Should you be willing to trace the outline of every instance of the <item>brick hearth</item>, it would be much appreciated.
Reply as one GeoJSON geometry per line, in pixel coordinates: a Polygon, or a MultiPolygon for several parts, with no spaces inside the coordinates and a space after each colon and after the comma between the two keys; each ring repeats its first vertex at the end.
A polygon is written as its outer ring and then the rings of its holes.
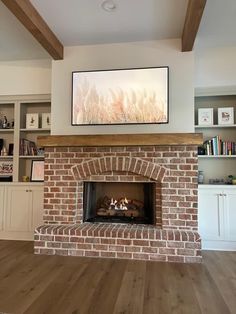
{"type": "Polygon", "coordinates": [[[197,146],[190,145],[176,146],[156,146],[151,145],[147,146],[93,147],[45,147],[45,180],[44,203],[44,225],[37,228],[35,232],[35,254],[47,254],[91,256],[185,262],[201,262],[201,243],[197,230],[197,146]],[[148,182],[156,182],[156,225],[140,225],[101,223],[83,223],[83,181],[148,182]]]}
{"type": "Polygon", "coordinates": [[[199,262],[201,257],[201,245],[198,233],[190,231],[174,230],[162,230],[152,226],[140,225],[89,223],[81,223],[72,227],[63,225],[59,227],[50,225],[41,227],[35,235],[36,245],[36,253],[45,254],[50,254],[95,257],[102,257],[123,258],[162,261],[179,262],[199,262]]]}

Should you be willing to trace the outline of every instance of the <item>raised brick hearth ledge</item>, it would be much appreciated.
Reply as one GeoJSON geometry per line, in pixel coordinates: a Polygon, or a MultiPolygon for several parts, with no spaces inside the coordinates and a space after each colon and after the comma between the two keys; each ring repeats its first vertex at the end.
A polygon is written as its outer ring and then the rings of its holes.
{"type": "Polygon", "coordinates": [[[117,258],[163,261],[176,262],[201,262],[201,242],[198,233],[194,231],[182,230],[163,230],[152,226],[142,225],[138,225],[99,223],[84,223],[72,225],[44,225],[37,228],[35,234],[35,254],[54,254],[66,256],[106,257],[117,258]]]}

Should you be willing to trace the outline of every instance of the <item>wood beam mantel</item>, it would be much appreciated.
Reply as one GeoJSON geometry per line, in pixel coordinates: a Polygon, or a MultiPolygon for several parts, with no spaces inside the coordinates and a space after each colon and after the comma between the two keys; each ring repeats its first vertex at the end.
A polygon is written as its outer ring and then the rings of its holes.
{"type": "Polygon", "coordinates": [[[205,6],[207,0],[189,0],[185,21],[182,37],[182,51],[184,52],[188,51],[192,51],[195,40],[201,20],[205,6]]]}
{"type": "Polygon", "coordinates": [[[201,145],[203,142],[203,138],[201,133],[163,133],[161,134],[120,134],[112,135],[114,134],[102,135],[78,135],[56,136],[39,136],[37,142],[38,146],[45,147],[72,147],[83,146],[85,147],[92,146],[96,147],[101,146],[148,146],[152,145],[156,146],[161,145],[163,146],[168,145],[201,145]]]}
{"type": "Polygon", "coordinates": [[[6,6],[16,17],[26,28],[55,60],[63,59],[63,46],[61,43],[49,27],[29,0],[1,0],[6,6]]]}

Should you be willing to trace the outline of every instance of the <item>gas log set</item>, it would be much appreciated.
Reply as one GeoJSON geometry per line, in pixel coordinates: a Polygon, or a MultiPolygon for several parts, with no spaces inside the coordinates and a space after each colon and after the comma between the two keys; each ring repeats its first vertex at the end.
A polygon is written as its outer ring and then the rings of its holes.
{"type": "Polygon", "coordinates": [[[127,199],[126,197],[117,199],[117,200],[113,198],[109,198],[108,196],[104,196],[104,197],[98,199],[97,204],[97,215],[100,216],[117,216],[134,217],[138,217],[142,214],[144,207],[144,203],[141,201],[134,199],[127,199]]]}

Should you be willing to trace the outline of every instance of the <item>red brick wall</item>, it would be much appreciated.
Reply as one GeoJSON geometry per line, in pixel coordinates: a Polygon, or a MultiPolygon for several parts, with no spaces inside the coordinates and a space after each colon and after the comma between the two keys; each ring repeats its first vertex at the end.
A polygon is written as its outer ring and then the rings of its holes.
{"type": "Polygon", "coordinates": [[[44,220],[46,224],[70,224],[82,222],[83,200],[83,180],[110,181],[157,181],[156,190],[156,225],[166,229],[197,230],[197,147],[193,146],[144,146],[142,147],[96,147],[46,148],[45,155],[45,183],[44,206],[44,220]]]}
{"type": "Polygon", "coordinates": [[[201,241],[197,231],[197,146],[145,146],[143,147],[102,147],[46,148],[45,161],[44,225],[38,227],[35,231],[35,254],[52,254],[97,257],[107,257],[136,259],[177,262],[201,262],[201,241]],[[120,182],[151,181],[156,183],[156,225],[104,224],[82,223],[83,205],[83,180],[104,181],[116,181],[120,182]]]}

